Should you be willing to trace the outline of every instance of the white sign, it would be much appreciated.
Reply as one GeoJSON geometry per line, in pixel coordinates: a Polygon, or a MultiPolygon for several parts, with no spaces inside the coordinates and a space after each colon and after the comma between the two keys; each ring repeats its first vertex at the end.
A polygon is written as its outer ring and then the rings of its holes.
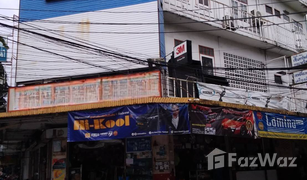
{"type": "Polygon", "coordinates": [[[293,67],[302,65],[307,64],[307,52],[305,52],[295,55],[291,56],[292,65],[293,67]]]}
{"type": "Polygon", "coordinates": [[[187,51],[187,42],[186,41],[178,45],[174,48],[174,58],[176,58],[186,53],[187,51]]]}
{"type": "Polygon", "coordinates": [[[219,101],[238,104],[254,106],[261,107],[266,107],[276,109],[288,109],[289,107],[289,101],[286,96],[278,94],[253,91],[249,91],[242,89],[225,86],[203,83],[197,83],[199,94],[200,99],[204,99],[208,100],[219,101]]]}
{"type": "Polygon", "coordinates": [[[297,72],[293,74],[294,78],[294,82],[295,84],[307,82],[307,70],[302,71],[298,72],[297,72]]]}
{"type": "Polygon", "coordinates": [[[273,167],[276,165],[279,167],[297,167],[296,161],[297,157],[279,157],[278,158],[277,153],[273,153],[272,155],[268,153],[263,154],[261,153],[257,153],[257,155],[253,157],[237,157],[237,153],[227,153],[217,148],[216,148],[206,156],[208,159],[208,170],[210,170],[222,168],[227,166],[226,161],[225,161],[227,157],[228,161],[228,167],[232,167],[233,165],[237,165],[240,167],[254,167],[252,168],[261,167],[265,167],[268,165],[269,167],[273,167]]]}

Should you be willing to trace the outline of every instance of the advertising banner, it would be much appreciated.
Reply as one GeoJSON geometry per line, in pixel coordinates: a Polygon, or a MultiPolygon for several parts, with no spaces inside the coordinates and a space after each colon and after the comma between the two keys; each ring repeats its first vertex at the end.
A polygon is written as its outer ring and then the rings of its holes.
{"type": "Polygon", "coordinates": [[[254,116],[255,118],[259,136],[262,137],[274,138],[293,139],[307,139],[307,118],[278,114],[274,113],[260,112],[254,112],[254,116]]]}
{"type": "Polygon", "coordinates": [[[246,110],[234,109],[222,107],[216,107],[206,106],[194,104],[190,104],[189,109],[189,113],[191,124],[191,130],[193,134],[202,134],[224,136],[226,135],[229,136],[254,137],[254,121],[253,114],[251,110],[246,110]]]}
{"type": "Polygon", "coordinates": [[[252,91],[236,88],[211,84],[203,83],[197,83],[199,94],[200,99],[204,99],[208,100],[219,101],[238,104],[254,106],[262,107],[266,107],[276,109],[289,109],[289,98],[286,97],[286,93],[281,95],[272,93],[272,94],[264,92],[252,91]]]}
{"type": "Polygon", "coordinates": [[[181,134],[190,133],[190,129],[188,113],[188,104],[148,104],[146,105],[137,105],[117,107],[95,111],[71,112],[68,115],[68,142],[81,141],[94,141],[106,139],[117,139],[129,137],[148,136],[162,134],[181,134]]]}
{"type": "Polygon", "coordinates": [[[158,71],[149,72],[132,74],[131,75],[106,77],[93,79],[78,80],[69,82],[48,84],[49,85],[30,86],[24,87],[10,88],[9,99],[10,99],[9,108],[10,111],[17,110],[23,110],[63,105],[71,105],[115,100],[148,97],[161,97],[160,84],[160,72],[158,71]]]}

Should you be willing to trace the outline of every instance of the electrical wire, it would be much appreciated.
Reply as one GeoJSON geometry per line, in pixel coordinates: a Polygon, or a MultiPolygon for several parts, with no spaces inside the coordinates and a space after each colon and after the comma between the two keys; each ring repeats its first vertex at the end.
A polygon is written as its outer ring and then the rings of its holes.
{"type": "MultiPolygon", "coordinates": [[[[268,84],[271,86],[275,86],[285,88],[296,89],[300,89],[307,90],[307,89],[301,88],[288,87],[276,85],[268,84]]],[[[231,80],[241,81],[243,80],[233,79],[232,79],[231,80]]],[[[252,83],[253,82],[247,81],[242,81],[244,82],[252,83]]],[[[263,85],[264,85],[264,83],[260,83],[263,85]]],[[[230,79],[229,77],[228,79],[230,79]]]]}
{"type": "MultiPolygon", "coordinates": [[[[29,11],[48,12],[63,12],[68,13],[66,12],[82,13],[86,12],[105,13],[118,14],[135,13],[151,13],[164,12],[162,11],[124,11],[108,11],[104,10],[92,11],[85,10],[87,11],[68,10],[63,10],[45,9],[35,9],[17,8],[0,8],[0,9],[7,10],[14,10],[25,11],[29,11]]],[[[248,5],[249,4],[245,5],[249,7],[254,6],[258,6],[272,4],[279,4],[284,3],[299,2],[296,0],[288,0],[286,1],[270,2],[258,4],[254,4],[248,5]]],[[[213,8],[209,8],[210,10],[212,9],[216,9],[235,8],[232,6],[228,6],[230,7],[213,8]]],[[[182,10],[178,12],[181,12],[192,11],[203,10],[198,8],[199,9],[186,10],[182,10]]],[[[216,2],[215,0],[214,2],[216,2]]]]}

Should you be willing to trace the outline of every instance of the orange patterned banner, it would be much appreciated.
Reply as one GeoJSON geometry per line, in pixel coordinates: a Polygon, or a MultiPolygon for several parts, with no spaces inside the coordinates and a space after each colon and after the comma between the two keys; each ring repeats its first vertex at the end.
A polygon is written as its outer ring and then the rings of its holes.
{"type": "Polygon", "coordinates": [[[153,71],[151,72],[140,73],[129,75],[122,75],[116,76],[82,80],[60,83],[56,83],[44,85],[10,88],[9,93],[9,111],[33,109],[63,105],[70,105],[90,103],[105,101],[110,101],[122,99],[129,99],[147,97],[161,97],[161,90],[160,71],[153,71]]]}

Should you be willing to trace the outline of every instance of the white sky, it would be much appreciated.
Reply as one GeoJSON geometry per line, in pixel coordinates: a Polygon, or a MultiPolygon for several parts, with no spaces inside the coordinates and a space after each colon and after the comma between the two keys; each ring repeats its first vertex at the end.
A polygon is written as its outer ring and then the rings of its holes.
{"type": "MultiPolygon", "coordinates": [[[[20,0],[0,0],[0,16],[2,16],[6,16],[13,17],[14,13],[16,15],[18,15],[19,1],[20,0]],[[6,9],[6,8],[10,8],[11,9],[6,9]]],[[[9,31],[0,27],[0,35],[5,34],[7,34],[9,31]]],[[[0,21],[1,23],[12,24],[11,22],[2,20],[1,17],[0,17],[0,21]]]]}

